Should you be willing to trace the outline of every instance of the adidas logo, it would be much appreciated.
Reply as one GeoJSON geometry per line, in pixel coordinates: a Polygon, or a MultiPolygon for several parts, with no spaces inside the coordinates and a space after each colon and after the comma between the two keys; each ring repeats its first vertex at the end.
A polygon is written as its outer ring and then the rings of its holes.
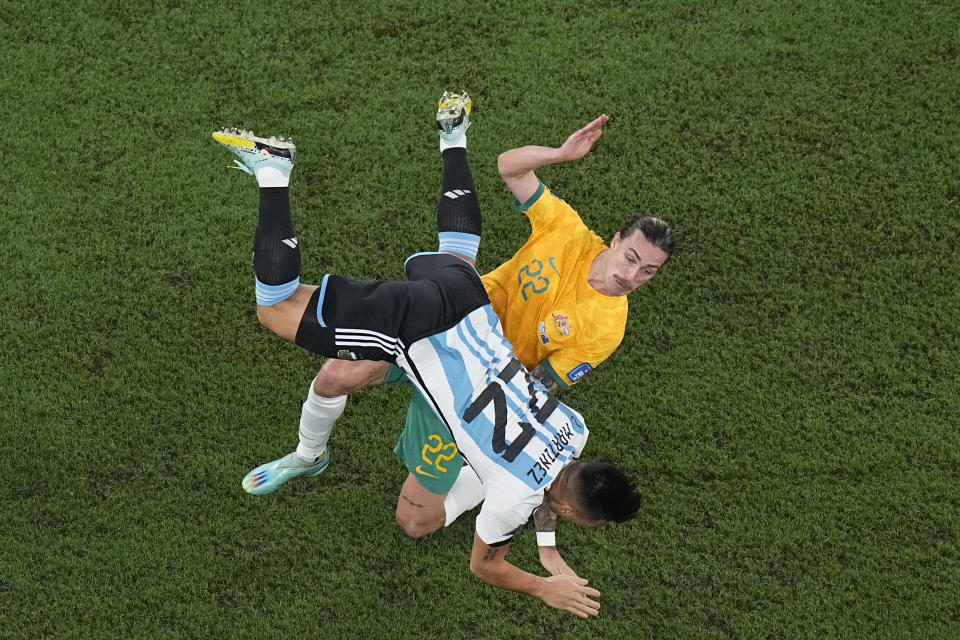
{"type": "Polygon", "coordinates": [[[446,197],[454,200],[460,197],[472,193],[468,190],[455,189],[455,190],[448,191],[443,194],[446,197]]]}
{"type": "Polygon", "coordinates": [[[282,242],[286,245],[292,249],[297,248],[298,243],[297,242],[296,238],[295,237],[293,238],[283,239],[282,242]]]}

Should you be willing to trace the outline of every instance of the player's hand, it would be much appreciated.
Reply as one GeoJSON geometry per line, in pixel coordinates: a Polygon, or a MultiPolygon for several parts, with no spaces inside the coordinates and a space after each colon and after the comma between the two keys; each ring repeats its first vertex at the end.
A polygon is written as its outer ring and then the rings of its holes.
{"type": "Polygon", "coordinates": [[[538,547],[540,561],[543,567],[554,576],[559,575],[566,575],[575,578],[579,577],[568,565],[559,553],[556,547],[550,547],[543,546],[538,547]]]}
{"type": "Polygon", "coordinates": [[[555,608],[568,611],[582,618],[587,618],[592,615],[597,616],[601,604],[590,598],[600,596],[600,592],[587,586],[587,580],[564,575],[557,575],[546,579],[546,586],[542,599],[548,605],[555,608]]]}
{"type": "Polygon", "coordinates": [[[579,130],[570,135],[559,149],[562,161],[569,161],[579,159],[588,153],[594,144],[603,133],[602,128],[609,120],[609,116],[604,114],[594,120],[579,130]]]}

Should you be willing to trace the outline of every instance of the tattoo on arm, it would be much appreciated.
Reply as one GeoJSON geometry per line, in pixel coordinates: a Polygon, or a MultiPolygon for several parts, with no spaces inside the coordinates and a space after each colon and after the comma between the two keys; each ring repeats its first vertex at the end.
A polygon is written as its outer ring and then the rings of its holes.
{"type": "Polygon", "coordinates": [[[542,364],[540,364],[531,372],[531,376],[540,382],[551,392],[557,389],[558,385],[549,373],[546,367],[542,364]]]}
{"type": "Polygon", "coordinates": [[[490,547],[484,556],[484,561],[490,561],[495,559],[500,552],[504,550],[504,547],[490,547]]]}
{"type": "Polygon", "coordinates": [[[536,530],[539,532],[548,532],[555,531],[557,518],[556,514],[546,505],[542,505],[533,513],[533,518],[536,530]]]}

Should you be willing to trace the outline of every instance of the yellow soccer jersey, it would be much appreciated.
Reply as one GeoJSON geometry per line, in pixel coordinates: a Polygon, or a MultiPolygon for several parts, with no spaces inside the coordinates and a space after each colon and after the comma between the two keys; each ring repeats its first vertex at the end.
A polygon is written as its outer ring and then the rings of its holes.
{"type": "Polygon", "coordinates": [[[626,296],[610,297],[597,292],[587,281],[588,272],[594,258],[607,247],[601,238],[587,228],[575,210],[554,195],[541,183],[537,192],[524,204],[515,203],[516,207],[527,214],[533,229],[527,241],[509,261],[482,277],[487,293],[519,360],[531,371],[546,359],[552,376],[562,388],[572,385],[610,355],[623,339],[628,308],[626,296]]]}

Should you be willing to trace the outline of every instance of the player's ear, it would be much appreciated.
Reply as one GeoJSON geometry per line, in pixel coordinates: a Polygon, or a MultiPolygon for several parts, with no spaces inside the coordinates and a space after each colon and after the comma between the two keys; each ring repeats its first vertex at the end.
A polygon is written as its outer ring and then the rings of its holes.
{"type": "Polygon", "coordinates": [[[567,501],[565,500],[554,505],[554,510],[557,515],[562,516],[566,516],[574,512],[575,508],[567,501]]]}
{"type": "Polygon", "coordinates": [[[611,240],[610,244],[610,248],[614,248],[619,243],[622,238],[620,233],[619,231],[615,233],[615,234],[611,240]]]}

